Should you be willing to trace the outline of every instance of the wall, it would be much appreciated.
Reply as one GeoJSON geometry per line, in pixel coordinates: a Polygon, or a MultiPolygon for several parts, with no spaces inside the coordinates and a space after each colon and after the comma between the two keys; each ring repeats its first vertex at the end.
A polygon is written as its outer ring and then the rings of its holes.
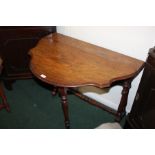
{"type": "MultiPolygon", "coordinates": [[[[124,54],[140,59],[144,61],[146,60],[147,56],[148,50],[155,45],[155,27],[151,26],[141,26],[129,26],[127,27],[119,26],[71,26],[58,26],[57,28],[57,32],[85,41],[104,47],[124,54]]],[[[134,99],[142,73],[132,82],[132,87],[130,91],[127,108],[127,112],[129,112],[131,108],[134,99]]],[[[108,94],[108,99],[113,98],[113,96],[117,96],[120,92],[120,88],[117,88],[112,91],[113,92],[108,94]]],[[[115,102],[119,102],[119,99],[115,99],[114,103],[115,102]]]]}

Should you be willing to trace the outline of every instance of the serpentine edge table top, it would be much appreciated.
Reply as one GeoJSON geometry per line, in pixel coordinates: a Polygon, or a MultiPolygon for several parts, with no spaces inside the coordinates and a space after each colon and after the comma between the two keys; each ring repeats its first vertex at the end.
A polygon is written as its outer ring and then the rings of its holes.
{"type": "Polygon", "coordinates": [[[136,59],[101,47],[82,41],[73,38],[57,33],[53,33],[41,39],[35,47],[28,52],[31,56],[30,68],[32,72],[36,77],[45,82],[56,86],[63,87],[76,87],[88,85],[93,85],[100,88],[108,87],[114,82],[119,80],[123,80],[135,77],[142,69],[144,65],[144,62],[136,59]]]}

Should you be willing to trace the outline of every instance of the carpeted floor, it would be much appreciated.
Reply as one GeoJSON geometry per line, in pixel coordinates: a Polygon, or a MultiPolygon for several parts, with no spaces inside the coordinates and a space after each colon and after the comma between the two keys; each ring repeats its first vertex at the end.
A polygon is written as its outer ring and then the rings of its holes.
{"type": "MultiPolygon", "coordinates": [[[[60,99],[58,96],[52,97],[50,90],[44,87],[34,80],[17,80],[13,85],[13,91],[9,91],[5,89],[6,96],[11,108],[11,112],[9,114],[4,110],[0,111],[0,128],[3,129],[64,129],[64,122],[63,113],[61,108],[60,99]]],[[[71,127],[73,129],[90,129],[96,127],[102,123],[107,122],[114,122],[114,117],[108,113],[81,100],[73,95],[68,96],[69,104],[69,111],[71,127]]]]}

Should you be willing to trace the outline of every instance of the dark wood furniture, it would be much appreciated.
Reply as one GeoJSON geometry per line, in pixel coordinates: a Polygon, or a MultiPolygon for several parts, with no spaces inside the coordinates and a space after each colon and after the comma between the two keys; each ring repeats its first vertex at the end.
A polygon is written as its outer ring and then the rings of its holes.
{"type": "Polygon", "coordinates": [[[41,39],[35,48],[33,48],[30,52],[31,57],[30,68],[32,72],[36,77],[45,82],[49,84],[54,86],[55,90],[53,92],[54,95],[57,90],[61,98],[62,106],[64,112],[65,124],[66,128],[69,128],[69,119],[68,110],[67,95],[69,88],[74,88],[89,85],[93,85],[100,88],[109,87],[115,82],[120,81],[124,82],[123,88],[120,111],[124,110],[124,106],[126,106],[127,100],[130,84],[132,80],[140,71],[143,67],[143,62],[139,60],[117,53],[107,49],[103,48],[63,35],[56,33],[47,36],[41,39]]]}
{"type": "Polygon", "coordinates": [[[138,128],[138,129],[142,128],[146,129],[153,128],[154,130],[155,126],[155,48],[151,48],[153,49],[150,49],[148,58],[147,58],[143,74],[137,92],[133,105],[132,109],[127,118],[127,122],[126,123],[125,128],[138,128]]]}
{"type": "Polygon", "coordinates": [[[6,88],[11,89],[11,84],[14,80],[26,78],[32,78],[32,75],[29,69],[29,57],[27,53],[28,53],[29,49],[30,49],[35,46],[40,39],[41,38],[46,35],[53,32],[56,32],[56,27],[54,26],[1,26],[0,29],[0,55],[4,62],[3,65],[4,65],[3,74],[2,72],[1,78],[5,84],[6,88]]]}
{"type": "MultiPolygon", "coordinates": [[[[1,80],[0,83],[0,101],[1,99],[0,104],[0,110],[5,108],[8,112],[10,112],[10,108],[8,103],[7,102],[6,96],[5,96],[2,84],[1,80]]],[[[1,58],[0,59],[0,73],[1,75],[2,67],[2,62],[3,62],[1,58]]]]}

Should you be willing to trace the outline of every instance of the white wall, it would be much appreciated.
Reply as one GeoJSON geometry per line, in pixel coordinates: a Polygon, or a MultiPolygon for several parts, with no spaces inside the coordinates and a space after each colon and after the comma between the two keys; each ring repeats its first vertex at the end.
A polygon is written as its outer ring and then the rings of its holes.
{"type": "MultiPolygon", "coordinates": [[[[155,27],[151,26],[150,27],[146,26],[137,26],[139,27],[131,26],[127,27],[119,26],[108,26],[110,27],[104,26],[58,26],[57,28],[57,32],[85,41],[104,47],[124,54],[140,59],[144,61],[146,60],[147,55],[149,48],[155,46],[155,27]]],[[[134,99],[138,86],[141,76],[141,74],[133,81],[131,90],[130,91],[127,109],[127,112],[129,112],[131,108],[134,99]]],[[[118,91],[117,89],[110,94],[109,93],[109,98],[112,98],[112,96],[116,96],[121,90],[120,91],[118,87],[118,91]]],[[[116,102],[115,100],[116,103],[119,102],[119,98],[116,102]]]]}

